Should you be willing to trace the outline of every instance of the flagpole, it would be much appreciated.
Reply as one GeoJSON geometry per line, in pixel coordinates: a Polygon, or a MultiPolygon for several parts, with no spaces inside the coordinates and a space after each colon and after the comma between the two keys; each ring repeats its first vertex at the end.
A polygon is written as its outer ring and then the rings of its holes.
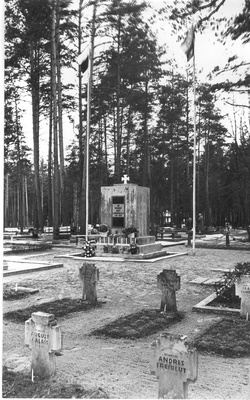
{"type": "Polygon", "coordinates": [[[86,242],[88,239],[88,235],[89,201],[89,145],[90,131],[91,109],[91,103],[92,81],[93,69],[94,47],[95,27],[96,9],[96,5],[97,1],[95,1],[93,5],[92,30],[91,28],[91,40],[89,54],[89,64],[88,73],[87,96],[87,118],[86,141],[86,223],[85,232],[86,242]]]}
{"type": "Polygon", "coordinates": [[[195,50],[194,48],[193,61],[193,102],[194,100],[193,109],[193,117],[194,135],[193,156],[193,248],[192,246],[193,251],[193,255],[195,255],[195,244],[196,224],[196,84],[195,63],[195,50]]]}
{"type": "MultiPolygon", "coordinates": [[[[85,221],[86,226],[85,228],[86,242],[88,239],[88,225],[89,205],[89,146],[90,126],[90,114],[91,108],[90,110],[91,94],[91,77],[90,68],[88,69],[88,73],[87,96],[87,119],[86,140],[86,153],[85,151],[86,157],[86,189],[85,187],[86,193],[85,192],[86,198],[86,207],[85,211],[86,223],[85,221]]],[[[91,58],[92,52],[90,48],[90,50],[89,59],[91,65],[91,58]]]]}

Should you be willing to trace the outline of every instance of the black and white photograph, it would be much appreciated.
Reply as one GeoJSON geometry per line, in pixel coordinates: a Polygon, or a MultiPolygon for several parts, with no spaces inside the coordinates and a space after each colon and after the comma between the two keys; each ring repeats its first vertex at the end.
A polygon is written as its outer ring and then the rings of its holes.
{"type": "Polygon", "coordinates": [[[250,400],[250,0],[4,0],[1,7],[3,161],[2,166],[2,344],[1,398],[145,399],[250,400]]]}

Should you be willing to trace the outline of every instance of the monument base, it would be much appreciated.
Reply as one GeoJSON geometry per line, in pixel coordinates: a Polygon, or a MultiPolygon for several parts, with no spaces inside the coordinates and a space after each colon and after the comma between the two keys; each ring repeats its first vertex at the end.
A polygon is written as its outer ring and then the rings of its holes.
{"type": "Polygon", "coordinates": [[[105,253],[100,251],[99,253],[97,250],[95,256],[100,257],[106,258],[113,257],[121,257],[126,260],[127,259],[141,259],[141,260],[145,259],[149,259],[153,258],[169,256],[178,253],[170,253],[166,250],[162,250],[160,251],[152,252],[144,254],[145,253],[138,253],[134,254],[126,253],[128,254],[122,253],[105,253]]]}

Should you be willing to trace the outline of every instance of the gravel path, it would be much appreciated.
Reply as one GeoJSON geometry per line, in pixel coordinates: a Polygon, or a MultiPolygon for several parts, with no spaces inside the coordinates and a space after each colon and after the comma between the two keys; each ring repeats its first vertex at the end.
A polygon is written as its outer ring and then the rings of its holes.
{"type": "MultiPolygon", "coordinates": [[[[213,292],[213,287],[190,284],[190,281],[198,277],[211,278],[220,276],[220,269],[233,268],[237,262],[250,261],[250,252],[246,250],[218,250],[197,248],[195,256],[183,246],[175,246],[173,252],[188,251],[188,255],[152,263],[114,262],[94,262],[100,272],[100,279],[97,289],[98,300],[105,301],[103,306],[84,313],[76,313],[60,320],[63,333],[63,355],[57,358],[57,376],[64,381],[82,383],[87,389],[100,387],[112,398],[127,399],[158,398],[158,381],[150,372],[151,344],[158,334],[137,340],[97,338],[89,335],[92,330],[112,321],[121,316],[125,316],[145,308],[159,308],[161,294],[157,286],[156,276],[165,268],[177,269],[181,276],[181,288],[177,293],[177,310],[185,312],[185,318],[179,323],[171,327],[168,332],[187,335],[190,340],[220,318],[218,315],[192,312],[192,307],[213,292]]],[[[4,283],[23,285],[39,288],[39,293],[17,301],[3,301],[3,311],[5,312],[69,296],[81,298],[82,284],[78,276],[78,267],[82,266],[82,261],[68,258],[58,259],[58,255],[67,254],[76,250],[61,248],[34,256],[34,260],[59,261],[65,264],[63,268],[4,277],[4,283]]],[[[199,369],[197,381],[189,385],[189,399],[250,399],[250,358],[230,359],[217,356],[199,354],[199,369]]],[[[19,369],[30,368],[30,350],[24,346],[24,325],[3,321],[3,364],[12,367],[19,365],[19,369]]]]}

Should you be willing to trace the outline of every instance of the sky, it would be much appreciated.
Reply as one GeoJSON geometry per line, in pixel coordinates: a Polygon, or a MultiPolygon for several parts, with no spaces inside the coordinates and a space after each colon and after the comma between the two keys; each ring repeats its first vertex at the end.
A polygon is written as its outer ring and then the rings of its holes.
{"type": "MultiPolygon", "coordinates": [[[[230,56],[237,54],[244,59],[246,52],[250,53],[249,49],[242,45],[240,41],[235,41],[227,40],[227,45],[223,46],[218,40],[214,33],[208,26],[204,33],[197,32],[195,46],[196,78],[198,82],[209,82],[208,75],[215,66],[223,67],[230,56]]],[[[186,75],[187,64],[185,55],[181,49],[181,44],[176,37],[172,35],[170,25],[165,21],[159,20],[156,25],[152,27],[156,34],[160,45],[166,46],[167,51],[176,61],[179,71],[186,75]]],[[[225,4],[216,15],[216,17],[221,16],[232,17],[238,14],[243,8],[244,0],[226,0],[225,4]]],[[[26,110],[23,115],[24,133],[28,138],[27,142],[30,147],[33,148],[32,135],[32,118],[30,100],[27,96],[24,103],[26,110]]],[[[70,123],[66,115],[63,116],[64,133],[64,148],[69,145],[77,132],[78,117],[76,113],[75,118],[75,124],[70,123]]],[[[222,94],[218,99],[216,105],[222,109],[224,115],[228,114],[224,121],[227,128],[231,130],[231,123],[234,110],[232,106],[227,106],[222,94]]],[[[47,159],[48,126],[42,123],[40,136],[41,142],[41,156],[47,159]]],[[[78,83],[77,72],[72,69],[64,75],[64,79],[76,85],[76,89],[78,83]]],[[[166,4],[172,4],[173,0],[151,0],[150,3],[156,9],[158,9],[166,4]]],[[[240,102],[240,104],[247,104],[248,99],[246,95],[241,95],[240,99],[235,94],[233,99],[231,95],[230,101],[240,102]]],[[[231,80],[236,80],[236,74],[231,72],[226,76],[222,75],[217,78],[219,80],[225,77],[231,80]]],[[[247,121],[246,108],[242,108],[237,115],[238,120],[242,115],[247,121]]],[[[198,20],[201,15],[197,14],[194,17],[194,22],[198,20]]],[[[213,84],[217,80],[213,78],[213,84]]],[[[186,33],[183,31],[183,38],[186,33]]],[[[78,0],[74,0],[78,4],[78,0]]],[[[77,70],[77,62],[75,67],[77,70]]]]}

